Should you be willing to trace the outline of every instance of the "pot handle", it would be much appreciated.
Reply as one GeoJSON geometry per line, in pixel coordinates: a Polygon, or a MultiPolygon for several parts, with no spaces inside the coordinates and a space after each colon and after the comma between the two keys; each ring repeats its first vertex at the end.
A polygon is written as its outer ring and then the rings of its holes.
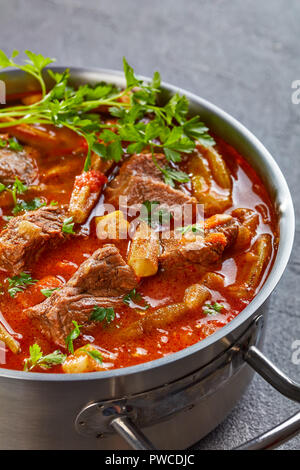
{"type": "MultiPolygon", "coordinates": [[[[250,346],[244,353],[244,359],[252,368],[270,384],[282,394],[294,401],[300,403],[300,385],[292,380],[270,361],[264,355],[259,349],[254,346],[250,346]]],[[[234,449],[235,450],[265,450],[275,448],[297,435],[300,431],[300,411],[274,428],[264,433],[234,449]]],[[[140,450],[155,450],[153,445],[127,416],[119,416],[112,420],[110,424],[113,428],[133,449],[140,450]]]]}
{"type": "MultiPolygon", "coordinates": [[[[276,366],[255,346],[250,346],[248,350],[244,352],[244,360],[262,377],[271,385],[283,395],[292,400],[300,404],[300,384],[291,379],[276,366]]],[[[280,445],[297,435],[300,431],[300,411],[291,417],[277,426],[234,449],[237,450],[264,450],[276,448],[280,445]]]]}
{"type": "Polygon", "coordinates": [[[292,400],[300,403],[300,384],[299,384],[292,380],[268,359],[264,355],[256,346],[251,346],[244,354],[244,358],[247,363],[262,377],[271,385],[282,394],[292,400]]]}

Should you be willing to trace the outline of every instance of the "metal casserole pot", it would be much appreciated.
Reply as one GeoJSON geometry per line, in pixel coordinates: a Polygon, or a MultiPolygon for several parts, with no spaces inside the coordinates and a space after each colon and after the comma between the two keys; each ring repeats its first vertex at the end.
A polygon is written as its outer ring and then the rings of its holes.
{"type": "MultiPolygon", "coordinates": [[[[274,202],[279,218],[280,239],[278,253],[272,269],[263,287],[250,304],[231,322],[213,335],[194,345],[164,358],[131,367],[109,371],[70,375],[31,373],[0,369],[0,449],[6,449],[181,449],[191,445],[203,437],[221,422],[241,397],[251,380],[255,370],[282,393],[291,399],[300,402],[300,387],[282,373],[264,357],[258,349],[262,344],[267,313],[267,301],[286,267],[292,248],[294,233],[294,210],[288,186],[279,168],[265,147],[242,125],[232,117],[214,105],[190,93],[167,84],[163,84],[165,94],[178,92],[187,96],[191,104],[191,112],[198,112],[211,130],[239,151],[251,164],[260,176],[274,202]]],[[[297,433],[300,429],[300,412],[276,428],[241,447],[251,449],[274,447],[297,433]]],[[[70,68],[73,84],[96,83],[102,81],[110,82],[122,87],[125,83],[123,73],[98,69],[70,68]]],[[[36,83],[22,72],[14,70],[0,76],[5,81],[7,94],[38,89],[36,83]]],[[[57,67],[52,69],[59,72],[66,68],[57,67]]]]}

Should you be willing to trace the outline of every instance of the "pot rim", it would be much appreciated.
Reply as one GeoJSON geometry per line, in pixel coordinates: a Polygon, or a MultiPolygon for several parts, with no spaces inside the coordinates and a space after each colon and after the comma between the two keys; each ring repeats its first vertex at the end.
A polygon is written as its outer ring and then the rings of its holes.
{"type": "MultiPolygon", "coordinates": [[[[0,378],[9,378],[37,382],[72,382],[118,378],[133,374],[145,372],[151,369],[156,369],[185,358],[210,346],[214,343],[221,341],[228,335],[248,320],[270,295],[278,283],[287,265],[293,245],[295,228],[295,217],[292,199],[287,183],[277,163],[259,139],[233,116],[209,101],[183,89],[162,81],[162,88],[173,93],[177,92],[187,97],[192,104],[199,105],[225,122],[239,134],[244,141],[248,142],[256,149],[256,153],[267,163],[273,178],[276,182],[276,189],[281,191],[278,195],[279,204],[278,209],[278,215],[280,231],[278,250],[272,267],[261,289],[250,303],[232,320],[215,333],[193,345],[164,357],[133,366],[105,371],[74,374],[60,374],[56,373],[50,374],[39,372],[30,372],[18,371],[10,369],[0,368],[0,378]]],[[[116,70],[88,67],[57,66],[49,68],[60,73],[69,67],[71,78],[83,74],[91,74],[91,79],[95,78],[101,81],[120,82],[125,83],[123,72],[116,70]]],[[[16,69],[11,69],[3,73],[8,76],[13,73],[18,75],[24,73],[16,69]]],[[[150,77],[138,76],[145,81],[150,81],[150,77]]]]}

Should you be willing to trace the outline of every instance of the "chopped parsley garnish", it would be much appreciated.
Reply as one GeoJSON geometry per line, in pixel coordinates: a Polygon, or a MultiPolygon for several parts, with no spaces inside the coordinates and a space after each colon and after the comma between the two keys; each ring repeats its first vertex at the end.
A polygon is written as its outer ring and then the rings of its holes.
{"type": "Polygon", "coordinates": [[[196,233],[198,233],[204,235],[204,231],[203,224],[200,224],[196,223],[196,224],[184,226],[185,227],[177,227],[176,230],[177,231],[182,233],[183,235],[189,232],[196,233]]]}
{"type": "Polygon", "coordinates": [[[175,170],[169,167],[163,167],[165,168],[160,168],[160,169],[164,176],[164,180],[166,184],[170,185],[171,187],[175,187],[174,182],[183,183],[189,182],[189,178],[188,174],[184,173],[185,172],[175,170]]]}
{"type": "Polygon", "coordinates": [[[69,234],[75,234],[74,229],[73,231],[74,226],[73,217],[69,217],[64,220],[62,227],[62,232],[69,234]]]}
{"type": "Polygon", "coordinates": [[[115,313],[113,308],[111,307],[108,308],[96,306],[93,307],[93,309],[90,318],[91,321],[104,322],[104,321],[108,324],[110,324],[115,318],[115,313]]]}
{"type": "Polygon", "coordinates": [[[19,151],[23,150],[23,146],[14,138],[12,137],[13,138],[4,139],[0,138],[0,147],[3,148],[9,148],[10,150],[19,151]]]}
{"type": "Polygon", "coordinates": [[[42,198],[37,197],[30,201],[28,201],[18,200],[16,205],[15,206],[12,211],[14,215],[18,214],[19,212],[26,211],[32,211],[37,209],[46,205],[46,202],[41,199],[42,198]]]}
{"type": "Polygon", "coordinates": [[[59,290],[59,288],[57,287],[55,288],[44,288],[39,291],[44,295],[44,296],[48,298],[49,297],[51,296],[54,291],[59,290]]]}
{"type": "Polygon", "coordinates": [[[221,312],[224,307],[225,306],[217,302],[213,303],[215,304],[208,304],[204,305],[203,312],[206,315],[214,315],[221,312]]]}
{"type": "Polygon", "coordinates": [[[28,189],[28,187],[18,179],[18,177],[17,176],[11,190],[12,194],[15,204],[17,204],[16,194],[24,194],[28,189]]]}
{"type": "MultiPolygon", "coordinates": [[[[0,68],[16,67],[30,74],[40,83],[43,99],[31,105],[19,105],[1,109],[0,113],[0,128],[40,122],[70,129],[85,138],[88,148],[84,168],[87,172],[91,166],[92,150],[105,160],[119,161],[125,153],[138,153],[150,148],[154,158],[154,151],[164,153],[167,162],[177,163],[181,161],[181,153],[192,154],[197,142],[208,147],[215,144],[214,140],[208,133],[208,129],[198,116],[188,117],[189,103],[186,97],[175,93],[164,105],[157,99],[161,91],[161,81],[159,73],[155,72],[151,82],[146,83],[136,77],[134,71],[124,57],[123,62],[126,85],[125,89],[121,90],[110,84],[101,83],[94,86],[83,85],[76,89],[69,84],[70,72],[57,73],[47,70],[53,82],[53,87],[47,92],[43,72],[44,67],[54,60],[26,50],[27,63],[20,65],[14,61],[19,51],[13,51],[11,59],[0,49],[0,68]],[[93,110],[102,106],[107,106],[110,114],[118,119],[112,132],[109,124],[103,122],[100,114],[93,113],[93,110]],[[8,122],[1,122],[7,114],[15,119],[8,122]],[[151,115],[152,120],[143,119],[151,115]],[[127,149],[124,143],[128,143],[127,149]]],[[[164,169],[160,167],[166,183],[171,185],[188,181],[188,175],[165,165],[164,169]]]]}
{"type": "Polygon", "coordinates": [[[127,305],[128,306],[135,308],[137,307],[142,310],[146,310],[150,307],[145,301],[145,305],[144,306],[136,305],[135,301],[139,301],[143,300],[143,298],[141,294],[137,292],[135,288],[133,289],[123,297],[123,303],[127,305]]]}
{"type": "Polygon", "coordinates": [[[77,321],[73,320],[72,322],[74,326],[74,328],[68,335],[65,340],[66,346],[69,352],[73,354],[74,353],[74,349],[73,342],[75,340],[79,337],[81,333],[80,328],[82,328],[83,325],[78,325],[77,321]]]}
{"type": "Polygon", "coordinates": [[[30,371],[37,366],[38,366],[44,369],[48,369],[53,366],[63,364],[66,358],[66,356],[61,351],[57,350],[47,355],[43,355],[42,351],[39,345],[36,343],[29,347],[30,358],[25,359],[24,364],[24,371],[30,371]]]}
{"type": "Polygon", "coordinates": [[[100,352],[96,349],[92,349],[90,350],[86,348],[83,348],[84,351],[93,359],[100,364],[104,363],[103,362],[103,358],[100,352]]]}
{"type": "Polygon", "coordinates": [[[15,207],[18,204],[17,199],[17,195],[20,194],[24,194],[28,189],[28,187],[17,178],[19,177],[15,177],[15,181],[12,185],[6,186],[2,183],[0,183],[0,193],[4,191],[8,191],[12,196],[14,203],[15,207]]]}
{"type": "Polygon", "coordinates": [[[11,278],[7,278],[6,281],[7,279],[9,285],[8,292],[10,296],[14,298],[16,294],[25,290],[27,286],[29,286],[34,284],[38,281],[31,278],[30,274],[23,272],[19,274],[21,275],[17,275],[11,278]]]}
{"type": "Polygon", "coordinates": [[[163,205],[160,209],[160,201],[153,201],[145,200],[142,204],[139,218],[145,222],[154,229],[170,224],[171,219],[173,219],[173,214],[163,207],[163,205]]]}

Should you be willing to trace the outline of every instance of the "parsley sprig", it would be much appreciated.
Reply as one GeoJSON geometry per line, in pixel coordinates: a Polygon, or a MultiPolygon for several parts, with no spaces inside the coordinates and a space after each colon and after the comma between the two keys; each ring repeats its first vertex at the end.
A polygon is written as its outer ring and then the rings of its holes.
{"type": "Polygon", "coordinates": [[[99,351],[91,346],[90,344],[89,344],[84,347],[81,349],[85,352],[94,360],[99,364],[102,365],[103,363],[103,357],[99,351]]]}
{"type": "Polygon", "coordinates": [[[106,160],[119,161],[125,153],[134,154],[150,148],[155,163],[162,172],[166,183],[174,186],[175,182],[183,183],[188,181],[188,175],[173,168],[169,164],[180,162],[182,153],[188,154],[194,151],[197,141],[204,145],[214,145],[214,141],[208,133],[208,129],[198,116],[188,117],[189,105],[187,98],[176,93],[165,103],[161,104],[158,99],[161,89],[160,73],[155,72],[150,83],[145,83],[136,76],[132,68],[124,57],[123,62],[126,86],[123,91],[110,84],[100,83],[95,86],[85,85],[75,89],[69,84],[69,71],[55,73],[47,69],[55,85],[47,92],[43,69],[54,60],[25,50],[27,58],[26,64],[20,65],[13,59],[19,54],[15,50],[10,58],[0,49],[0,68],[4,68],[14,66],[32,75],[39,81],[42,92],[42,99],[30,105],[21,105],[0,109],[0,128],[24,124],[41,123],[67,127],[86,139],[88,150],[83,170],[88,171],[91,166],[92,150],[106,160]],[[106,106],[111,116],[116,117],[117,121],[112,131],[111,125],[103,123],[100,114],[93,111],[106,106]],[[154,156],[157,151],[165,153],[167,165],[160,167],[154,156]]]}
{"type": "Polygon", "coordinates": [[[159,201],[153,201],[145,200],[142,204],[139,218],[145,222],[151,227],[155,229],[162,227],[166,225],[169,226],[170,222],[174,217],[172,213],[163,206],[161,206],[159,201]]]}
{"type": "Polygon", "coordinates": [[[21,212],[25,211],[25,212],[29,211],[33,211],[41,207],[46,206],[46,202],[40,198],[39,197],[35,197],[35,198],[29,201],[19,200],[17,200],[17,204],[13,207],[12,213],[15,215],[21,212]]]}
{"type": "Polygon", "coordinates": [[[42,73],[43,69],[49,64],[54,62],[56,60],[46,57],[42,56],[42,54],[36,54],[28,50],[24,51],[28,58],[25,60],[25,64],[21,64],[16,63],[14,59],[19,55],[19,51],[14,50],[10,58],[0,49],[0,67],[2,68],[15,67],[31,75],[39,81],[42,90],[42,94],[45,95],[46,93],[46,85],[42,73]]]}
{"type": "Polygon", "coordinates": [[[39,291],[47,298],[51,296],[53,292],[60,289],[59,287],[54,287],[56,288],[44,288],[39,291]]]}
{"type": "Polygon", "coordinates": [[[216,314],[221,312],[224,307],[224,305],[217,302],[213,303],[215,304],[207,304],[204,306],[203,313],[206,315],[216,315],[216,314]]]}
{"type": "Polygon", "coordinates": [[[182,227],[177,227],[176,230],[177,231],[183,234],[183,235],[189,233],[189,232],[196,233],[203,235],[204,235],[204,231],[203,224],[199,223],[194,223],[196,224],[189,225],[182,227]]]}
{"type": "Polygon", "coordinates": [[[123,297],[123,303],[128,306],[133,308],[137,308],[141,310],[146,310],[151,306],[145,302],[147,301],[144,301],[144,305],[143,306],[136,303],[137,302],[142,301],[144,300],[141,294],[134,288],[128,293],[123,297]]]}
{"type": "Polygon", "coordinates": [[[39,345],[35,343],[29,347],[29,351],[30,357],[24,360],[24,371],[28,372],[29,371],[38,366],[44,369],[48,369],[56,365],[60,365],[65,361],[66,357],[61,351],[57,350],[47,355],[43,355],[43,353],[39,345]]]}
{"type": "Polygon", "coordinates": [[[15,182],[11,185],[6,186],[5,184],[1,183],[0,184],[0,192],[1,194],[4,190],[10,193],[13,199],[15,207],[18,203],[17,199],[17,195],[21,195],[25,193],[28,189],[28,187],[17,178],[19,177],[15,177],[15,182]]]}
{"type": "Polygon", "coordinates": [[[107,308],[103,307],[99,307],[98,305],[94,306],[92,312],[90,316],[90,320],[93,321],[102,322],[106,321],[106,324],[110,324],[115,318],[115,313],[113,308],[111,307],[107,308]]]}
{"type": "Polygon", "coordinates": [[[36,280],[31,278],[30,274],[29,274],[25,272],[21,272],[20,275],[17,275],[11,278],[7,278],[6,281],[7,279],[9,285],[8,292],[10,296],[14,298],[16,294],[25,290],[27,286],[33,285],[38,281],[36,280]]]}
{"type": "Polygon", "coordinates": [[[62,232],[64,233],[71,234],[75,234],[74,227],[73,217],[69,217],[69,218],[64,219],[62,227],[62,232]]]}
{"type": "Polygon", "coordinates": [[[82,325],[78,325],[77,321],[73,320],[72,322],[74,326],[74,330],[73,328],[70,333],[67,336],[65,340],[66,345],[67,349],[70,353],[74,354],[74,347],[73,342],[81,335],[81,331],[79,330],[84,326],[82,325]]]}
{"type": "Polygon", "coordinates": [[[23,146],[13,137],[6,139],[0,138],[0,148],[7,148],[10,150],[17,151],[21,151],[23,150],[23,146]]]}

